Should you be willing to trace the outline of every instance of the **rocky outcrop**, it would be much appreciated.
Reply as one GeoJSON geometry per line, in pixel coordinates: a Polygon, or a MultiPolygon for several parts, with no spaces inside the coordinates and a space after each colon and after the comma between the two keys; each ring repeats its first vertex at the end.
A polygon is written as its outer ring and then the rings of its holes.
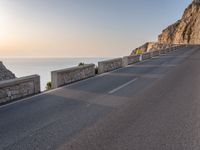
{"type": "Polygon", "coordinates": [[[182,44],[192,44],[199,45],[200,43],[200,0],[193,0],[193,1],[184,12],[182,18],[175,23],[171,25],[165,29],[163,31],[158,37],[158,42],[149,42],[133,50],[131,54],[132,55],[156,50],[163,49],[182,44]]]}
{"type": "Polygon", "coordinates": [[[13,79],[16,78],[14,74],[6,68],[2,62],[0,60],[0,81],[13,79]]]}
{"type": "Polygon", "coordinates": [[[200,44],[200,0],[194,0],[185,11],[182,17],[182,18],[172,25],[168,27],[164,30],[163,31],[161,35],[159,35],[158,40],[159,43],[176,44],[200,44]]]}
{"type": "Polygon", "coordinates": [[[172,44],[167,44],[155,42],[148,42],[143,45],[139,47],[132,51],[131,55],[138,54],[146,52],[148,52],[160,49],[165,49],[170,47],[174,45],[172,44]]]}

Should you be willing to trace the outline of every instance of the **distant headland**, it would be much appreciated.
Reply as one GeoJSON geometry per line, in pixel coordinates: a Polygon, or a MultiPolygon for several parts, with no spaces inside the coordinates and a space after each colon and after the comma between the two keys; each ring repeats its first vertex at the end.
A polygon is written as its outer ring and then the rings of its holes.
{"type": "Polygon", "coordinates": [[[143,52],[146,52],[158,49],[169,47],[174,44],[200,44],[200,0],[193,0],[193,1],[186,9],[183,14],[182,18],[162,31],[162,32],[158,37],[158,41],[156,42],[148,42],[140,47],[135,49],[132,53],[133,54],[134,54],[139,50],[143,52]]]}

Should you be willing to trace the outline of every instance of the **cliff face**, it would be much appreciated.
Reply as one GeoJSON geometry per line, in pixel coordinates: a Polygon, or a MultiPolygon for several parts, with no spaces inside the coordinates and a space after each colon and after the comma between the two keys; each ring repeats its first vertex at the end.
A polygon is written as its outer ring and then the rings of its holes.
{"type": "Polygon", "coordinates": [[[5,67],[1,61],[0,62],[0,81],[13,79],[16,78],[14,74],[5,67]]]}
{"type": "Polygon", "coordinates": [[[139,52],[140,50],[140,53],[148,52],[160,49],[165,49],[170,47],[174,45],[170,44],[167,44],[155,42],[148,42],[143,45],[139,47],[132,51],[131,55],[133,55],[139,52]]]}
{"type": "Polygon", "coordinates": [[[163,31],[161,35],[159,35],[158,40],[159,43],[178,44],[200,44],[200,0],[194,0],[185,11],[181,19],[181,20],[178,21],[164,30],[163,31]]]}
{"type": "Polygon", "coordinates": [[[163,31],[158,37],[158,42],[149,42],[137,48],[132,51],[131,55],[134,55],[138,50],[142,52],[146,52],[170,47],[174,45],[181,44],[200,44],[200,0],[193,0],[193,1],[184,12],[182,18],[175,23],[171,25],[165,29],[163,31]]]}

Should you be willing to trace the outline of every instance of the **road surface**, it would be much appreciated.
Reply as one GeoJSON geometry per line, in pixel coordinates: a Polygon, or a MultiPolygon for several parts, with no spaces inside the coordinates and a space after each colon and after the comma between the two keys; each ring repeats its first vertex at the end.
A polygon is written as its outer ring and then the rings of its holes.
{"type": "Polygon", "coordinates": [[[183,48],[173,52],[124,68],[69,85],[65,87],[11,104],[0,107],[0,150],[99,150],[200,150],[200,51],[200,47],[196,46],[195,47],[183,48]]]}

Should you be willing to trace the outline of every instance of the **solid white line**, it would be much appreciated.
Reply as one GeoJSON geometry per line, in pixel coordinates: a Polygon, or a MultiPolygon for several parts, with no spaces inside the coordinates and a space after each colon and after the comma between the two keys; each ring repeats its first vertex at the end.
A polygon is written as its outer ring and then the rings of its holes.
{"type": "Polygon", "coordinates": [[[134,79],[116,88],[110,91],[108,94],[112,94],[123,88],[136,81],[137,80],[139,79],[137,78],[135,79],[134,79]]]}

